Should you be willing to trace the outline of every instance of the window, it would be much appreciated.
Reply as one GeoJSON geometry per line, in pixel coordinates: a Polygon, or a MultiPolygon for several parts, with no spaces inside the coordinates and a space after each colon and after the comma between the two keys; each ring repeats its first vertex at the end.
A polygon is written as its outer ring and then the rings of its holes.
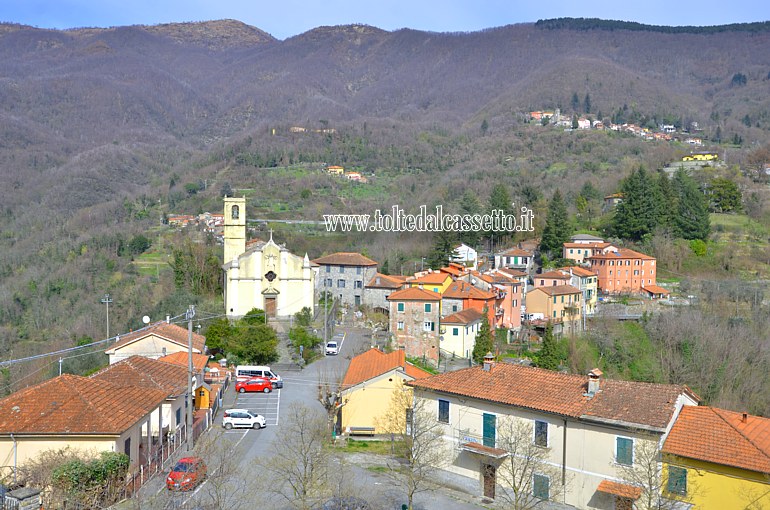
{"type": "Polygon", "coordinates": [[[404,322],[402,321],[398,321],[397,324],[397,330],[399,331],[403,331],[404,329],[404,322]]]}
{"type": "Polygon", "coordinates": [[[337,286],[339,288],[345,288],[345,280],[343,279],[338,279],[337,286]]]}
{"type": "Polygon", "coordinates": [[[398,304],[397,302],[397,311],[399,312],[403,312],[404,310],[404,304],[403,302],[399,302],[398,304]]]}
{"type": "Polygon", "coordinates": [[[541,284],[539,285],[544,286],[544,280],[541,279],[541,284]]]}
{"type": "Polygon", "coordinates": [[[333,281],[330,277],[329,279],[326,279],[326,285],[324,286],[331,287],[333,286],[333,281]]]}
{"type": "Polygon", "coordinates": [[[483,413],[483,445],[487,447],[494,448],[496,445],[496,415],[487,413],[483,413]]]}
{"type": "Polygon", "coordinates": [[[633,447],[634,443],[633,439],[621,437],[616,437],[616,462],[623,465],[632,466],[633,464],[633,447]]]}
{"type": "Polygon", "coordinates": [[[459,328],[455,327],[452,330],[453,337],[454,336],[458,336],[459,332],[459,328]]]}
{"type": "Polygon", "coordinates": [[[434,323],[431,321],[425,321],[423,327],[423,331],[427,332],[432,331],[434,331],[434,323]]]}
{"type": "Polygon", "coordinates": [[[131,456],[131,439],[129,436],[124,442],[124,454],[130,458],[131,456]]]}
{"type": "Polygon", "coordinates": [[[344,268],[345,270],[344,266],[340,266],[339,269],[339,273],[344,273],[344,268]]]}
{"type": "Polygon", "coordinates": [[[431,312],[431,303],[425,303],[424,306],[424,311],[427,313],[431,312]]]}
{"type": "Polygon", "coordinates": [[[354,287],[357,289],[361,289],[362,287],[362,280],[356,280],[354,283],[354,287]]]}
{"type": "Polygon", "coordinates": [[[327,264],[326,268],[326,272],[329,273],[331,272],[331,266],[328,266],[327,264]]]}
{"type": "Polygon", "coordinates": [[[449,423],[449,401],[440,399],[438,401],[438,421],[444,423],[449,423]]]}
{"type": "Polygon", "coordinates": [[[233,205],[231,209],[231,215],[232,219],[239,219],[239,206],[237,205],[233,205]]]}
{"type": "Polygon", "coordinates": [[[359,267],[356,267],[356,274],[360,275],[361,273],[362,275],[362,269],[359,265],[359,267]]]}
{"type": "Polygon", "coordinates": [[[555,295],[553,298],[553,303],[556,304],[557,302],[557,298],[555,295]]]}
{"type": "Polygon", "coordinates": [[[535,474],[533,477],[533,496],[539,499],[548,500],[550,496],[549,492],[549,488],[550,482],[549,477],[545,475],[535,474]]]}
{"type": "Polygon", "coordinates": [[[535,445],[542,447],[548,447],[548,423],[540,420],[535,420],[534,431],[534,441],[535,445]]]}
{"type": "Polygon", "coordinates": [[[569,252],[571,254],[573,254],[573,249],[570,249],[569,252]]]}
{"type": "Polygon", "coordinates": [[[176,411],[176,424],[178,427],[181,423],[181,408],[178,408],[176,411]]]}
{"type": "Polygon", "coordinates": [[[669,466],[668,470],[667,491],[674,494],[683,495],[687,495],[687,471],[686,469],[674,466],[669,466]]]}
{"type": "Polygon", "coordinates": [[[452,310],[453,312],[457,312],[458,310],[458,306],[457,304],[453,304],[452,306],[452,310]]]}

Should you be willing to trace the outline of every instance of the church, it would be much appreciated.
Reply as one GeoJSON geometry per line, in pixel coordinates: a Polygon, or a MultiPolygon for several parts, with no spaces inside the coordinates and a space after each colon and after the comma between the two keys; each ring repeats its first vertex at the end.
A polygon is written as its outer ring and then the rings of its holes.
{"type": "Polygon", "coordinates": [[[315,274],[307,254],[303,257],[292,254],[283,246],[275,243],[271,231],[269,241],[250,244],[247,250],[246,235],[246,198],[224,198],[224,303],[227,317],[233,319],[242,317],[255,307],[264,310],[268,318],[278,318],[292,316],[304,307],[314,310],[314,292],[315,274]]]}

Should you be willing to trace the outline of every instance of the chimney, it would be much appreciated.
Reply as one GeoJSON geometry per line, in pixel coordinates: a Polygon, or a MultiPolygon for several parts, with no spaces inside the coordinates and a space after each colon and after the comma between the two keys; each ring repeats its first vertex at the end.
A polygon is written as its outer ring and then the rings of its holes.
{"type": "Polygon", "coordinates": [[[495,364],[495,360],[494,355],[490,352],[489,352],[484,356],[483,361],[483,370],[489,372],[491,372],[495,364]]]}
{"type": "Polygon", "coordinates": [[[745,412],[743,412],[742,415],[741,422],[743,423],[747,423],[748,414],[745,412]]]}
{"type": "Polygon", "coordinates": [[[588,374],[588,388],[587,395],[593,397],[600,389],[600,383],[603,372],[597,368],[593,368],[588,374]]]}
{"type": "Polygon", "coordinates": [[[167,315],[166,318],[166,322],[169,323],[170,323],[170,315],[167,315]]]}

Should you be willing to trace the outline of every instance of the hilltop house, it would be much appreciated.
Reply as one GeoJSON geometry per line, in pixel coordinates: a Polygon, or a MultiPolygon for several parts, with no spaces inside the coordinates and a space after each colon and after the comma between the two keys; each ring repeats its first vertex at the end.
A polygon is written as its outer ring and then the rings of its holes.
{"type": "Polygon", "coordinates": [[[504,448],[509,424],[529,428],[528,439],[546,452],[545,471],[536,466],[522,482],[523,489],[539,499],[552,499],[552,494],[559,493],[559,501],[576,507],[610,510],[631,507],[640,490],[624,477],[622,466],[637,466],[634,450],[652,440],[654,448],[667,435],[682,407],[696,405],[699,399],[686,386],[603,380],[601,371],[593,369],[587,377],[497,362],[489,355],[482,366],[448,372],[408,383],[414,389],[415,409],[427,410],[440,425],[448,459],[447,476],[453,476],[456,483],[488,498],[495,498],[499,491],[511,490],[502,483],[509,451],[504,448]]]}

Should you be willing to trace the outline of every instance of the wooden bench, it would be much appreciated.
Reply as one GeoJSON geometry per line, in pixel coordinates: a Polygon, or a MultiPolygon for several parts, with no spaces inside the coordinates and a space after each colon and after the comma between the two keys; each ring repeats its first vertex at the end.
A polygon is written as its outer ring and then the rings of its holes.
{"type": "Polygon", "coordinates": [[[349,435],[366,435],[373,436],[375,433],[375,427],[349,427],[349,435]]]}

